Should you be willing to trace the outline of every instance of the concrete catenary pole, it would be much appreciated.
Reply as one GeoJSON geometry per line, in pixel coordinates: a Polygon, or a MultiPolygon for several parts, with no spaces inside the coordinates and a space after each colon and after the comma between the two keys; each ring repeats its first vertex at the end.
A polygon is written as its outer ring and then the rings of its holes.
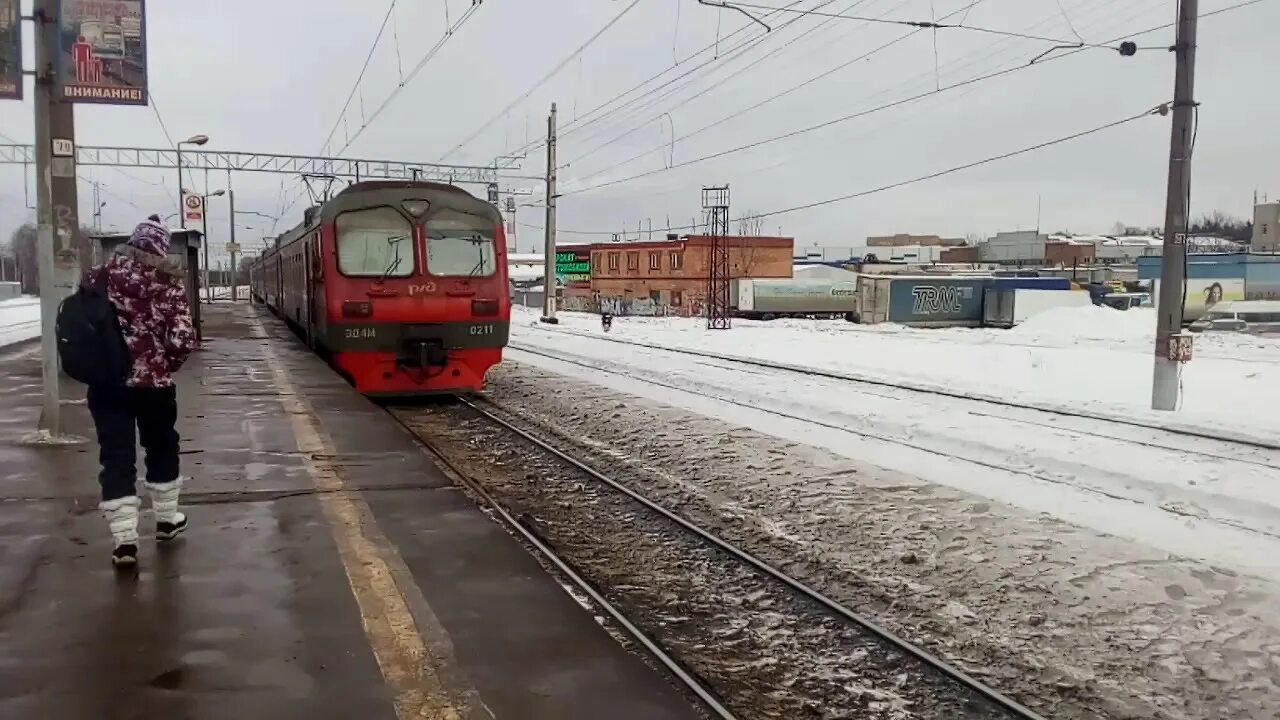
{"type": "Polygon", "coordinates": [[[1171,411],[1177,408],[1179,397],[1179,361],[1172,359],[1170,351],[1171,338],[1182,331],[1185,291],[1186,230],[1188,223],[1190,183],[1190,168],[1196,108],[1194,97],[1194,77],[1198,12],[1198,0],[1181,0],[1176,41],[1176,74],[1163,245],[1162,268],[1157,310],[1158,314],[1152,393],[1152,409],[1171,411]]]}
{"type": "Polygon", "coordinates": [[[545,323],[557,324],[556,311],[556,282],[555,265],[556,257],[556,189],[557,179],[556,156],[557,132],[557,111],[556,104],[552,103],[548,121],[547,151],[545,233],[544,254],[544,310],[540,320],[545,323]]]}
{"type": "Polygon", "coordinates": [[[56,67],[61,0],[35,0],[33,7],[36,68],[34,106],[37,190],[37,251],[42,333],[41,337],[43,404],[39,425],[41,436],[56,440],[70,439],[64,432],[61,410],[60,367],[55,340],[56,315],[62,299],[74,292],[80,278],[81,263],[91,259],[88,246],[79,230],[73,106],[58,99],[56,67]]]}
{"type": "Polygon", "coordinates": [[[237,301],[237,266],[236,262],[237,250],[235,230],[236,230],[236,214],[234,200],[234,193],[232,185],[232,171],[228,167],[227,174],[227,194],[229,205],[229,238],[228,249],[230,257],[230,300],[233,302],[237,301]]]}

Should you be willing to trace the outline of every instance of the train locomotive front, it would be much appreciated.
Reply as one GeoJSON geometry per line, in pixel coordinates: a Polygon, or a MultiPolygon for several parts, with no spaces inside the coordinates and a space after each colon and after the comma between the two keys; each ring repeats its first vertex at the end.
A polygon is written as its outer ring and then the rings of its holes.
{"type": "Polygon", "coordinates": [[[505,242],[501,216],[495,207],[452,185],[422,182],[378,181],[356,183],[309,212],[303,224],[281,237],[276,248],[254,265],[253,292],[365,395],[391,397],[480,391],[487,371],[500,360],[509,335],[510,309],[505,242]]]}

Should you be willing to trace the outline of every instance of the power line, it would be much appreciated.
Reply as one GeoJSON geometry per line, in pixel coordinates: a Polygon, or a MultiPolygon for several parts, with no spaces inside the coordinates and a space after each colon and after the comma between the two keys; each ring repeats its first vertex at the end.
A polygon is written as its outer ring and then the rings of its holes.
{"type": "MultiPolygon", "coordinates": [[[[663,113],[649,119],[579,155],[560,166],[559,169],[563,169],[643,129],[666,114],[683,106],[722,86],[729,81],[779,53],[830,23],[830,19],[810,27],[800,34],[736,70],[726,77],[670,107],[663,113]]],[[[796,17],[769,34],[760,38],[761,42],[802,18],[796,17]]],[[[689,86],[687,85],[672,89],[651,103],[655,104],[689,86]]],[[[863,4],[869,0],[857,0],[845,9],[850,9],[863,4]]],[[[823,5],[828,4],[834,0],[827,0],[823,5]]],[[[898,5],[905,4],[906,0],[898,5]]],[[[745,50],[739,56],[745,54],[745,50]]]]}
{"type": "Polygon", "coordinates": [[[762,213],[753,213],[750,217],[770,217],[819,207],[879,193],[960,172],[1064,143],[1121,126],[1149,116],[1164,114],[1168,112],[1168,103],[1144,110],[1140,113],[1089,129],[1058,138],[932,173],[866,190],[804,204],[762,213]]]}
{"type": "MultiPolygon", "coordinates": [[[[1023,64],[1006,68],[912,96],[774,136],[664,167],[582,188],[562,191],[557,196],[574,195],[636,180],[774,143],[912,102],[944,92],[1042,65],[1083,52],[1092,48],[1085,47],[1051,57],[1036,64],[1023,64]]],[[[1247,0],[1238,4],[1199,15],[1203,18],[1260,3],[1265,0],[1247,0]]],[[[1115,39],[1135,37],[1173,26],[1176,23],[1167,23],[1137,32],[1125,34],[1115,39]]]]}
{"type": "MultiPolygon", "coordinates": [[[[362,124],[353,135],[347,138],[345,143],[335,154],[345,152],[419,74],[427,65],[474,14],[481,7],[481,3],[474,3],[451,25],[447,26],[443,35],[418,61],[408,74],[403,76],[398,85],[368,117],[362,120],[362,124]]],[[[305,195],[305,189],[301,189],[287,203],[283,203],[279,214],[280,219],[305,195]]],[[[394,8],[394,0],[379,32],[379,37],[385,32],[385,28],[394,8]]],[[[329,136],[331,137],[345,115],[345,109],[329,136]]],[[[278,224],[278,219],[271,229],[273,233],[278,224]]],[[[358,79],[355,87],[359,86],[358,79]]],[[[328,147],[329,140],[325,140],[328,147]]],[[[376,49],[377,40],[374,45],[376,49]]]]}
{"type": "MultiPolygon", "coordinates": [[[[798,84],[789,84],[786,89],[745,108],[734,112],[677,138],[673,137],[670,144],[687,140],[725,123],[743,116],[765,105],[769,104],[861,61],[910,38],[923,30],[914,29],[901,36],[816,75],[798,84]]],[[[665,144],[644,151],[619,162],[610,163],[608,168],[579,177],[579,181],[600,175],[631,163],[668,146],[665,144]]],[[[961,12],[966,14],[983,0],[978,0],[943,17],[943,20],[961,12]]],[[[574,160],[576,162],[592,153],[585,153],[574,160]]],[[[1029,29],[1041,26],[1045,20],[1032,25],[1029,29]]],[[[935,85],[935,91],[943,89],[935,85]]],[[[961,66],[972,64],[972,61],[961,66]]]]}
{"type": "Polygon", "coordinates": [[[582,53],[639,4],[640,0],[634,0],[614,16],[607,23],[525,92],[479,127],[470,135],[441,156],[440,161],[443,161],[479,136],[508,112],[556,75],[576,57],[582,53]]]}
{"type": "MultiPolygon", "coordinates": [[[[652,88],[586,123],[566,129],[561,138],[587,129],[592,125],[628,108],[632,113],[643,112],[658,105],[663,101],[687,89],[717,70],[743,57],[752,50],[778,36],[780,32],[801,19],[797,17],[787,21],[770,31],[747,38],[723,51],[719,49],[720,42],[713,44],[717,54],[707,60],[666,81],[664,85],[652,88]],[[709,67],[706,73],[701,72],[709,67]]],[[[678,107],[716,88],[713,84],[672,108],[678,107]]],[[[648,124],[650,120],[624,134],[625,137],[648,124]]],[[[730,79],[743,72],[746,68],[740,68],[724,80],[730,79]]],[[[830,4],[835,0],[821,0],[819,7],[830,4]]],[[[758,58],[749,67],[761,62],[758,58]]],[[[777,49],[763,57],[776,54],[777,49]]],[[[733,33],[721,39],[727,41],[733,33]]],[[[661,113],[656,117],[661,117],[666,113],[661,113]]]]}
{"type": "MultiPolygon", "coordinates": [[[[618,100],[642,88],[698,56],[718,47],[720,40],[726,40],[753,27],[753,23],[747,23],[734,31],[692,53],[645,80],[624,91],[619,93],[566,123],[560,135],[562,137],[587,127],[608,117],[635,102],[664,88],[656,88],[635,97],[608,111],[601,115],[589,120],[587,118],[618,100]]],[[[702,68],[720,61],[721,55],[700,64],[668,82],[675,82],[702,68]]],[[[546,144],[544,138],[527,142],[513,152],[517,153],[531,151],[546,144]]],[[[757,41],[764,37],[763,33],[752,38],[757,41]]],[[[798,4],[804,0],[795,0],[792,5],[798,4]]]]}
{"type": "MultiPolygon", "coordinates": [[[[678,138],[672,138],[672,145],[678,140],[685,140],[726,122],[781,98],[851,65],[866,59],[896,44],[904,41],[922,30],[915,29],[893,40],[837,66],[798,85],[792,85],[787,89],[745,109],[729,115],[678,138]]],[[[654,119],[652,119],[643,124],[574,158],[559,169],[563,169],[603,149],[645,126],[654,119]]],[[[620,163],[612,164],[614,168],[629,163],[661,148],[654,148],[632,157],[620,163]]],[[[975,0],[966,7],[955,11],[946,17],[960,13],[978,4],[984,0],[975,0]]],[[[707,92],[705,91],[678,104],[677,108],[707,92]]],[[[890,12],[905,3],[901,4],[885,12],[890,12]]],[[[793,42],[805,36],[801,35],[791,41],[793,42]]],[[[741,70],[749,69],[752,65],[748,65],[741,70]]],[[[821,23],[813,29],[822,27],[821,23]]],[[[823,24],[832,20],[828,19],[823,24]]],[[[602,174],[598,172],[592,175],[602,174]]]]}
{"type": "Polygon", "coordinates": [[[169,147],[176,147],[176,146],[164,122],[160,112],[153,92],[148,89],[148,94],[149,104],[168,143],[169,147]]]}
{"type": "MultiPolygon", "coordinates": [[[[748,217],[757,218],[770,217],[802,211],[868,196],[919,183],[997,162],[1065,143],[1134,122],[1143,118],[1168,113],[1169,103],[1162,103],[1139,113],[1095,127],[1035,144],[938,171],[872,188],[808,203],[762,212],[756,212],[736,218],[731,222],[736,222],[748,217]]],[[[557,228],[559,233],[606,235],[612,231],[600,231],[564,230],[557,228]]],[[[693,224],[660,228],[654,228],[653,232],[663,232],[694,229],[693,224]]]]}
{"type": "Polygon", "coordinates": [[[328,147],[334,135],[341,124],[352,101],[355,97],[362,81],[370,65],[374,55],[393,13],[397,0],[391,0],[378,31],[371,45],[363,65],[339,114],[321,147],[320,153],[323,154],[328,147]]]}
{"type": "Polygon", "coordinates": [[[474,15],[482,5],[477,3],[470,6],[455,23],[447,28],[444,34],[431,49],[424,54],[401,82],[374,111],[355,133],[337,153],[344,152],[381,114],[418,75],[449,41],[474,15]]]}

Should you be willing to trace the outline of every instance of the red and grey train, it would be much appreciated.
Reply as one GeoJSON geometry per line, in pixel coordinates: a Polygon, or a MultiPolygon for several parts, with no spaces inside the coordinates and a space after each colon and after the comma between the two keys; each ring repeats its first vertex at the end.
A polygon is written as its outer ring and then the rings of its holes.
{"type": "Polygon", "coordinates": [[[503,220],[495,206],[449,184],[412,181],[366,181],[353,184],[322,204],[308,209],[301,224],[282,235],[249,267],[251,295],[266,306],[365,395],[391,397],[480,391],[490,368],[500,362],[509,335],[510,301],[503,220]]]}

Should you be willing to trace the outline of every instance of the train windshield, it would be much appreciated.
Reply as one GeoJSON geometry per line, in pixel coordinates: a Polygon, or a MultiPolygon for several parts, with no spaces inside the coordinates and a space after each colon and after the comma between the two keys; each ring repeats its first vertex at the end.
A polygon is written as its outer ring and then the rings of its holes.
{"type": "Polygon", "coordinates": [[[493,224],[485,218],[450,210],[443,210],[430,216],[426,222],[426,254],[427,272],[435,276],[487,277],[496,273],[496,246],[493,224]]]}
{"type": "Polygon", "coordinates": [[[401,213],[391,207],[379,207],[365,210],[346,212],[336,218],[338,267],[343,275],[359,277],[409,277],[415,269],[411,224],[401,213]]]}

